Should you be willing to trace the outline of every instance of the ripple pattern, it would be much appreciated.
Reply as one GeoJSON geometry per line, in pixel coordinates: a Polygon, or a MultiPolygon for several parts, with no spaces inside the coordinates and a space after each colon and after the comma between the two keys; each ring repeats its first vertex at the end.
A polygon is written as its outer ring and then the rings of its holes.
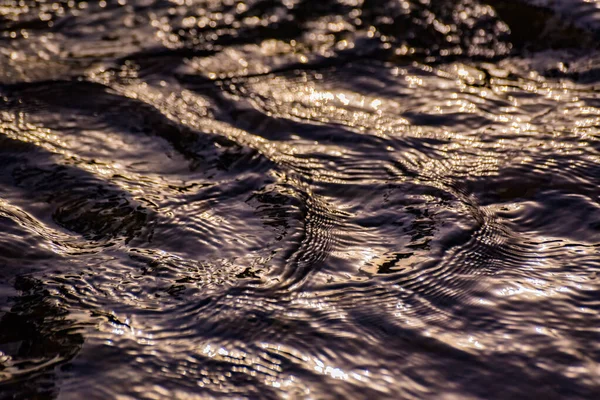
{"type": "Polygon", "coordinates": [[[411,0],[250,0],[164,0],[74,1],[0,1],[0,399],[308,398],[481,399],[547,398],[592,399],[600,392],[600,108],[597,13],[589,1],[565,9],[563,2],[479,0],[441,1],[411,0]]]}

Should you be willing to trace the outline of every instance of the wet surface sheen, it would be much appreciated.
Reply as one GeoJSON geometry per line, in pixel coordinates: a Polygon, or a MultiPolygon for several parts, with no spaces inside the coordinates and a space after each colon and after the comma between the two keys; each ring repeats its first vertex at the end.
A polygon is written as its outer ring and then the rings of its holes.
{"type": "Polygon", "coordinates": [[[332,398],[449,399],[596,398],[600,391],[600,58],[600,9],[594,1],[298,0],[126,0],[101,2],[2,0],[0,8],[0,399],[332,398]]]}

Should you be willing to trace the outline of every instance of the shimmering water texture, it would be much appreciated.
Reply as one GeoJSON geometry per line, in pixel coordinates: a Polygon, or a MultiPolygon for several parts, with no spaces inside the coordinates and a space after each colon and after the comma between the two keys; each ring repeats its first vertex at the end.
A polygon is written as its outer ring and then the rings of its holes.
{"type": "Polygon", "coordinates": [[[64,1],[0,0],[0,399],[598,399],[600,389],[600,3],[483,0],[282,0],[64,1]]]}

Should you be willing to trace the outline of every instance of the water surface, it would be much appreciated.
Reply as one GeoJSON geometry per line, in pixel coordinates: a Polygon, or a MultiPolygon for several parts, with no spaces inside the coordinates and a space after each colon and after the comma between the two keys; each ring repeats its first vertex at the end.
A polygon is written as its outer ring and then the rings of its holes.
{"type": "Polygon", "coordinates": [[[437,399],[596,398],[600,390],[600,33],[600,5],[594,1],[412,0],[125,0],[100,2],[1,0],[0,11],[0,399],[184,399],[207,398],[291,399],[437,399]]]}

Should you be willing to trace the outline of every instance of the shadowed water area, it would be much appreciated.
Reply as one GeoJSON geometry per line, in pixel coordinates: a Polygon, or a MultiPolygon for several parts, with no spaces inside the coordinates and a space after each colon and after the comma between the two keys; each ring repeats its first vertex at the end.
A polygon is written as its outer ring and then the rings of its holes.
{"type": "Polygon", "coordinates": [[[518,399],[594,399],[600,392],[600,5],[595,1],[438,0],[126,0],[112,1],[0,0],[0,399],[518,399]]]}

